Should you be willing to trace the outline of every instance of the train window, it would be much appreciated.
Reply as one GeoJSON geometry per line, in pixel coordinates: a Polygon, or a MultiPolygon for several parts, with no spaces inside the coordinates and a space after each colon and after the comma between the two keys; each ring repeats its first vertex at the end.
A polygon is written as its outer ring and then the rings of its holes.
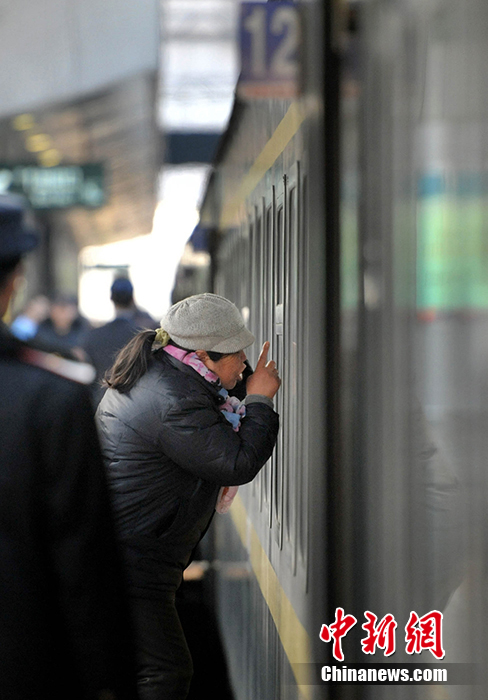
{"type": "MultiPolygon", "coordinates": [[[[270,356],[275,357],[275,342],[273,330],[274,324],[274,308],[276,295],[275,286],[275,237],[276,223],[275,214],[276,210],[275,189],[274,185],[271,189],[271,204],[263,203],[265,210],[265,237],[264,268],[266,272],[266,280],[265,293],[266,297],[265,312],[263,316],[263,340],[270,340],[270,356]]],[[[275,485],[276,459],[276,453],[273,453],[266,471],[265,488],[265,501],[267,505],[268,526],[272,529],[274,522],[273,496],[275,485]]]]}
{"type": "MultiPolygon", "coordinates": [[[[264,204],[265,208],[265,253],[264,268],[266,272],[266,314],[263,320],[264,326],[263,340],[271,339],[270,335],[270,331],[272,327],[273,307],[274,303],[273,282],[274,275],[273,264],[273,206],[264,204]]],[[[266,469],[263,478],[263,498],[265,503],[270,506],[271,483],[272,477],[272,469],[266,469]]],[[[269,508],[269,517],[271,518],[271,508],[269,508]]],[[[272,347],[270,354],[272,357],[272,347]]],[[[271,519],[269,524],[271,527],[271,519]]]]}
{"type": "MultiPolygon", "coordinates": [[[[256,338],[255,346],[250,353],[250,359],[253,359],[252,353],[254,353],[254,365],[257,358],[257,348],[261,345],[263,334],[262,320],[263,308],[263,298],[265,286],[265,275],[263,269],[263,250],[265,243],[265,233],[262,226],[262,217],[258,208],[259,207],[255,207],[255,215],[254,220],[250,254],[250,278],[252,281],[251,311],[253,322],[251,326],[251,330],[254,334],[256,338]]],[[[259,494],[259,499],[261,504],[263,487],[262,482],[263,476],[259,474],[257,478],[253,483],[251,487],[252,491],[255,496],[259,494]]]]}
{"type": "Polygon", "coordinates": [[[247,279],[246,274],[248,271],[248,266],[247,262],[248,258],[248,232],[250,223],[246,222],[241,231],[237,255],[238,255],[239,274],[237,282],[238,286],[238,295],[235,301],[236,304],[240,310],[247,306],[247,279]]]}
{"type": "Polygon", "coordinates": [[[256,228],[258,234],[258,238],[256,252],[256,265],[254,273],[259,279],[259,296],[257,300],[257,310],[259,322],[257,329],[257,344],[256,353],[263,341],[263,326],[262,321],[265,305],[265,289],[266,283],[263,262],[265,255],[265,238],[262,225],[262,216],[260,211],[257,215],[256,228]]]}
{"type": "MultiPolygon", "coordinates": [[[[261,219],[264,223],[262,230],[262,241],[260,242],[262,254],[262,261],[261,259],[263,287],[262,292],[264,311],[268,308],[269,271],[269,244],[271,221],[271,207],[266,208],[266,202],[263,200],[261,204],[261,219]]],[[[255,479],[258,485],[259,501],[259,507],[260,511],[269,504],[270,484],[270,469],[263,469],[255,479]]],[[[268,336],[268,330],[266,318],[266,314],[263,313],[259,321],[259,336],[256,343],[255,354],[257,356],[264,341],[268,336]]]]}
{"type": "Polygon", "coordinates": [[[256,223],[253,227],[253,249],[252,253],[253,263],[253,273],[251,278],[253,287],[252,304],[253,316],[253,325],[252,330],[259,342],[259,310],[261,293],[261,277],[259,274],[260,257],[261,235],[261,230],[256,223]]]}
{"type": "Polygon", "coordinates": [[[284,214],[283,205],[277,210],[276,222],[275,245],[276,245],[275,262],[275,278],[276,296],[275,303],[278,304],[283,303],[284,275],[284,214]]]}
{"type": "MultiPolygon", "coordinates": [[[[299,183],[298,198],[297,253],[297,336],[300,340],[299,353],[297,359],[297,379],[300,390],[298,395],[297,408],[298,418],[303,425],[308,424],[307,405],[304,389],[308,384],[307,367],[306,360],[309,351],[307,339],[308,335],[308,316],[306,285],[307,281],[305,272],[308,256],[307,242],[308,238],[307,203],[307,178],[305,174],[299,183]]],[[[308,518],[309,508],[308,487],[309,481],[308,476],[310,468],[307,449],[307,442],[303,436],[303,432],[299,431],[297,437],[298,444],[297,451],[299,479],[298,484],[298,519],[297,523],[298,533],[298,552],[300,560],[306,567],[308,546],[308,518]]]]}
{"type": "Polygon", "coordinates": [[[271,205],[266,208],[266,290],[267,312],[264,320],[265,326],[265,340],[270,340],[270,356],[272,356],[274,351],[273,325],[274,321],[274,313],[275,295],[274,282],[275,272],[274,249],[274,197],[271,205]]]}
{"type": "MultiPolygon", "coordinates": [[[[283,324],[279,323],[283,309],[284,295],[285,260],[285,222],[284,209],[282,201],[283,197],[280,195],[276,213],[276,222],[273,239],[274,243],[274,288],[275,292],[274,307],[274,322],[272,332],[274,340],[274,355],[283,378],[284,363],[283,324]]],[[[283,477],[284,459],[284,434],[285,427],[279,433],[274,457],[273,482],[273,504],[275,535],[281,548],[282,542],[283,477]]],[[[276,398],[278,414],[283,415],[284,409],[284,392],[279,392],[276,398]]]]}
{"type": "MultiPolygon", "coordinates": [[[[255,206],[255,232],[254,249],[251,249],[251,254],[249,258],[253,263],[250,268],[250,279],[254,280],[256,285],[255,289],[256,293],[253,300],[254,318],[254,324],[252,329],[256,337],[256,346],[259,346],[260,340],[262,336],[262,320],[263,291],[265,284],[264,273],[262,269],[262,263],[264,240],[264,233],[262,229],[262,217],[259,208],[255,206]]],[[[251,488],[255,497],[258,496],[261,503],[262,483],[262,476],[259,474],[257,479],[253,481],[251,488]]],[[[254,348],[255,354],[258,348],[254,348]]]]}
{"type": "Polygon", "coordinates": [[[288,414],[287,419],[286,444],[285,487],[286,499],[284,505],[285,510],[284,517],[287,537],[292,550],[292,567],[294,572],[296,565],[297,527],[296,515],[298,506],[297,501],[300,497],[297,444],[297,432],[295,428],[298,418],[297,412],[298,392],[297,363],[298,343],[297,330],[298,296],[297,271],[298,267],[297,253],[298,241],[297,211],[296,200],[297,190],[295,186],[289,191],[288,200],[287,275],[287,287],[285,317],[285,338],[286,386],[288,414]]]}
{"type": "Polygon", "coordinates": [[[256,278],[251,274],[254,266],[254,250],[256,242],[255,227],[254,222],[251,221],[249,227],[249,265],[248,288],[249,297],[248,302],[249,310],[249,326],[251,330],[254,328],[255,320],[255,309],[256,287],[256,278]]]}

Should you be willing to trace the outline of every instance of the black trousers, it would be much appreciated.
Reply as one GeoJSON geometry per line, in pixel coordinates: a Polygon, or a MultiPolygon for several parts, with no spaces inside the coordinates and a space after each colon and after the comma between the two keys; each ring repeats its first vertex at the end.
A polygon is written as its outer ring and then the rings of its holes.
{"type": "Polygon", "coordinates": [[[192,660],[175,605],[175,592],[170,591],[161,599],[131,598],[136,639],[138,691],[140,700],[186,700],[193,672],[192,660]]]}

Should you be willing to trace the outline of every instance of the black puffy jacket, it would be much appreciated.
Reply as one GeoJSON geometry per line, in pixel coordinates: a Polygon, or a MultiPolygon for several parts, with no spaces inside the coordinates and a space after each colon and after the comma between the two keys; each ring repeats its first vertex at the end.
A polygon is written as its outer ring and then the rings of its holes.
{"type": "Polygon", "coordinates": [[[132,647],[128,605],[122,585],[122,569],[110,512],[109,497],[88,388],[65,378],[69,374],[81,376],[81,367],[56,356],[37,352],[11,335],[0,321],[0,699],[5,700],[31,700],[35,698],[82,700],[100,698],[112,687],[118,700],[133,700],[137,697],[136,674],[130,662],[132,647]]]}
{"type": "Polygon", "coordinates": [[[157,595],[157,591],[180,584],[183,569],[188,563],[194,548],[206,530],[212,517],[220,487],[243,484],[252,480],[270,457],[276,441],[279,419],[271,406],[255,397],[247,397],[246,417],[242,420],[239,432],[235,432],[218,407],[222,400],[216,388],[191,368],[163,352],[159,352],[153,359],[148,371],[127,394],[108,389],[97,410],[97,421],[111,489],[117,527],[125,547],[132,585],[141,595],[157,595]]]}

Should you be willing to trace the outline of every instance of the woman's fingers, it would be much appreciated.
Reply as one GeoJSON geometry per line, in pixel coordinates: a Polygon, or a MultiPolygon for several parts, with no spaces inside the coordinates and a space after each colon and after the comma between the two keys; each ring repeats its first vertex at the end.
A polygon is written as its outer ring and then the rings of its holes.
{"type": "Polygon", "coordinates": [[[281,384],[281,380],[279,376],[275,360],[267,360],[270,344],[267,340],[263,345],[254,373],[247,379],[247,387],[248,393],[252,393],[261,394],[273,398],[281,384]]]}
{"type": "Polygon", "coordinates": [[[268,353],[269,352],[270,342],[266,341],[263,345],[260,355],[257,362],[255,370],[259,369],[257,368],[265,367],[266,365],[268,353]]]}

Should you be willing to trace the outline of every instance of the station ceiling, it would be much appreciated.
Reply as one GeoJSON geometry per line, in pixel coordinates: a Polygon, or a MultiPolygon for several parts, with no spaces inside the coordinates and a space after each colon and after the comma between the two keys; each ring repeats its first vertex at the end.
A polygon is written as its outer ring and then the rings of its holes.
{"type": "Polygon", "coordinates": [[[42,166],[102,164],[104,174],[104,204],[95,208],[80,206],[38,212],[40,218],[50,216],[50,224],[75,240],[77,247],[112,242],[151,232],[157,198],[157,183],[161,160],[160,133],[155,122],[157,77],[155,71],[132,76],[83,98],[0,119],[0,165],[11,164],[34,164],[42,166]]]}

